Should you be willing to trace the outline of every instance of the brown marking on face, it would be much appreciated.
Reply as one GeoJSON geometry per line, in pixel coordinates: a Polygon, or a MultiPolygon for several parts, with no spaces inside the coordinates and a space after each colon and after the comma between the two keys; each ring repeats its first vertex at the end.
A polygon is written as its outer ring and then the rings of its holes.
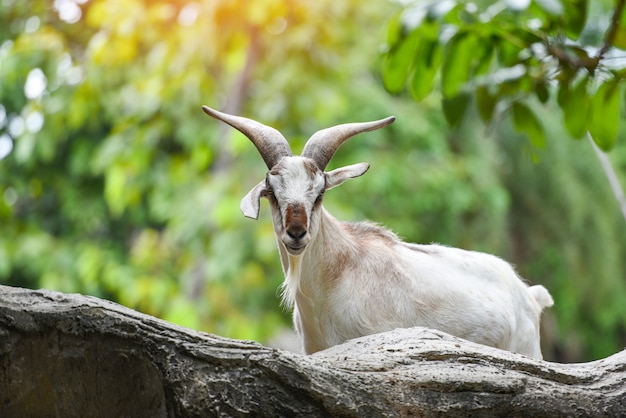
{"type": "MultiPolygon", "coordinates": [[[[303,162],[304,166],[308,173],[312,181],[317,174],[321,172],[317,165],[313,160],[305,159],[303,162]]],[[[324,175],[324,186],[314,202],[313,211],[317,210],[320,205],[321,205],[326,187],[326,178],[324,175]]]]}
{"type": "Polygon", "coordinates": [[[275,166],[270,169],[269,174],[273,175],[277,175],[280,171],[281,166],[280,164],[276,164],[275,166]]]}
{"type": "Polygon", "coordinates": [[[289,204],[286,209],[285,214],[285,226],[288,233],[293,237],[297,238],[303,235],[307,230],[308,220],[306,210],[303,204],[299,203],[294,204],[289,204]]]}
{"type": "Polygon", "coordinates": [[[309,174],[312,179],[319,170],[318,166],[316,164],[313,160],[305,159],[304,158],[303,163],[309,174]]]}

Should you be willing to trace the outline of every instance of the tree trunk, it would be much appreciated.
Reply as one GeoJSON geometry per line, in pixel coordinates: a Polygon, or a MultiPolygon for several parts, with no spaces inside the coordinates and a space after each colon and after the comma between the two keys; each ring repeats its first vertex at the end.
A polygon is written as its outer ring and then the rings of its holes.
{"type": "Polygon", "coordinates": [[[138,417],[183,416],[348,416],[363,417],[386,416],[622,416],[626,413],[626,350],[600,361],[582,364],[559,364],[542,361],[461,340],[438,331],[423,328],[403,329],[357,339],[310,356],[301,355],[265,347],[253,342],[232,340],[183,328],[94,297],[0,286],[0,417],[42,416],[83,417],[126,416],[138,417]]]}

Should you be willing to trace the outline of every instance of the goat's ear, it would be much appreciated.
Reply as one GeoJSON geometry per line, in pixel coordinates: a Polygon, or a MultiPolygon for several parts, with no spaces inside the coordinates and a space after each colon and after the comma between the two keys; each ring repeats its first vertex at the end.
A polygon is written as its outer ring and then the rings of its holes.
{"type": "Polygon", "coordinates": [[[264,179],[263,181],[259,183],[252,189],[248,193],[242,200],[240,204],[240,208],[244,216],[250,218],[254,219],[258,219],[260,208],[260,198],[265,195],[266,189],[266,183],[264,179]]]}
{"type": "Polygon", "coordinates": [[[367,163],[359,163],[356,164],[339,168],[326,173],[325,172],[326,180],[326,190],[330,189],[337,186],[341,184],[350,178],[358,177],[362,175],[369,169],[370,165],[367,163]]]}

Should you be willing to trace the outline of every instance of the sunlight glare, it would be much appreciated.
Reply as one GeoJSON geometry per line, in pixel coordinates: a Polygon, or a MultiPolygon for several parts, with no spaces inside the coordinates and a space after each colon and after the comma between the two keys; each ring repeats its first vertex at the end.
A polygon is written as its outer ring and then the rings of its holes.
{"type": "Polygon", "coordinates": [[[273,35],[279,35],[283,33],[286,29],[288,25],[288,20],[283,17],[276,17],[266,29],[268,33],[269,33],[273,35]]]}
{"type": "Polygon", "coordinates": [[[11,136],[15,138],[20,136],[24,133],[25,127],[24,119],[20,116],[15,116],[10,120],[8,128],[8,131],[11,136]]]}
{"type": "Polygon", "coordinates": [[[27,130],[32,133],[36,133],[40,131],[43,126],[44,122],[44,117],[42,113],[38,111],[33,111],[26,117],[25,121],[25,125],[27,130]]]}
{"type": "Polygon", "coordinates": [[[13,148],[13,142],[11,138],[8,134],[4,134],[0,136],[0,160],[4,159],[4,158],[10,154],[13,148]]]}
{"type": "Polygon", "coordinates": [[[54,0],[54,8],[59,14],[60,19],[67,23],[71,23],[70,24],[78,22],[82,16],[82,11],[76,3],[85,3],[72,0],[54,0]]]}
{"type": "Polygon", "coordinates": [[[27,77],[24,87],[24,92],[25,96],[29,99],[36,99],[42,96],[46,88],[47,84],[47,80],[45,75],[40,68],[35,68],[30,71],[27,77]]]}
{"type": "Polygon", "coordinates": [[[510,10],[519,11],[525,10],[529,7],[530,3],[530,0],[506,0],[506,4],[507,6],[510,10]]]}
{"type": "Polygon", "coordinates": [[[1,129],[5,126],[7,121],[7,117],[6,108],[2,105],[0,103],[0,129],[1,129]]]}
{"type": "MultiPolygon", "coordinates": [[[[16,203],[18,199],[18,195],[14,188],[12,187],[8,187],[3,194],[3,199],[7,206],[12,206],[16,203]]],[[[0,159],[4,158],[1,153],[1,144],[0,146],[0,159]]],[[[2,142],[4,136],[0,137],[0,145],[2,142]]],[[[10,137],[9,140],[10,142],[10,137]]]]}
{"type": "Polygon", "coordinates": [[[189,3],[182,8],[178,15],[177,22],[182,26],[189,26],[193,25],[196,21],[198,17],[199,13],[199,5],[196,3],[189,3]]]}
{"type": "Polygon", "coordinates": [[[25,24],[25,25],[24,29],[25,33],[33,33],[37,31],[39,29],[40,25],[40,18],[37,16],[33,16],[29,18],[28,18],[25,24]]]}

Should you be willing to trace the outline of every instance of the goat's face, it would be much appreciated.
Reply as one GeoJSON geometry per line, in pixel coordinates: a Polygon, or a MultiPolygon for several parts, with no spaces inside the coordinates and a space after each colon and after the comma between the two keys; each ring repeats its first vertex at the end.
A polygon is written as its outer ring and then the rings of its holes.
{"type": "Polygon", "coordinates": [[[241,210],[246,217],[258,219],[261,197],[269,198],[271,205],[275,231],[279,240],[290,254],[296,256],[302,254],[317,232],[321,211],[322,196],[325,191],[342,183],[349,178],[360,176],[368,170],[369,164],[361,163],[341,168],[328,172],[324,171],[337,149],[347,140],[357,134],[385,127],[396,119],[392,116],[376,121],[341,124],[318,131],[309,138],[300,157],[292,156],[292,151],[285,137],[277,130],[253,120],[220,112],[207,106],[202,106],[203,111],[209,115],[226,123],[237,129],[249,138],[257,148],[270,171],[265,180],[256,185],[244,198],[241,203],[241,210]]]}
{"type": "Polygon", "coordinates": [[[287,156],[283,158],[268,172],[266,179],[253,188],[242,201],[241,208],[245,216],[256,219],[258,215],[260,198],[265,197],[269,200],[272,212],[274,226],[276,235],[289,254],[296,256],[302,254],[306,247],[316,236],[319,223],[320,213],[323,197],[325,191],[342,183],[349,178],[362,175],[370,167],[366,162],[337,169],[326,173],[321,170],[311,158],[287,156]]]}
{"type": "Polygon", "coordinates": [[[270,202],[274,224],[277,236],[291,255],[298,255],[302,253],[316,232],[314,229],[325,189],[326,180],[324,174],[315,164],[312,160],[300,157],[286,157],[270,170],[266,176],[265,189],[265,195],[270,202]]]}

